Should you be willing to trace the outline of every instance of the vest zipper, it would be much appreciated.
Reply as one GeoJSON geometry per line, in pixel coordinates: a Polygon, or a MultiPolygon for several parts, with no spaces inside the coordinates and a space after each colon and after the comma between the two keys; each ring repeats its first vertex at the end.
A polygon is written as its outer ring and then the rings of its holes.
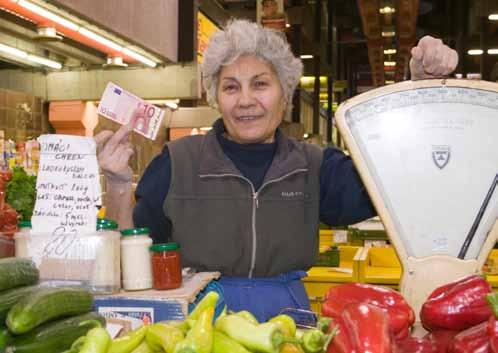
{"type": "Polygon", "coordinates": [[[252,276],[255,266],[257,246],[256,223],[256,211],[259,206],[259,200],[258,198],[259,194],[264,187],[268,185],[282,180],[294,174],[308,171],[308,169],[297,169],[279,178],[270,180],[263,184],[256,193],[254,186],[250,180],[243,176],[235,174],[206,174],[200,175],[200,178],[207,177],[234,177],[239,178],[248,182],[251,188],[252,192],[253,201],[252,212],[252,243],[251,264],[250,269],[248,274],[248,278],[252,278],[252,276]]]}

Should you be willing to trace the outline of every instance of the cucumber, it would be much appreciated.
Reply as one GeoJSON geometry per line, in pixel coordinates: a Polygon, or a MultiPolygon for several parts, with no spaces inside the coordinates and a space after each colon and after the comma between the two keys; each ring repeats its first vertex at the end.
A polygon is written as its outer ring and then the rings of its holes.
{"type": "Polygon", "coordinates": [[[2,326],[0,328],[0,353],[4,353],[8,344],[10,343],[12,337],[10,333],[7,328],[8,327],[2,326]]]}
{"type": "Polygon", "coordinates": [[[80,337],[85,336],[88,331],[94,326],[90,325],[80,325],[83,321],[95,320],[99,321],[104,327],[105,319],[101,316],[95,313],[88,313],[81,315],[67,318],[43,324],[26,334],[18,336],[14,336],[7,350],[8,353],[59,353],[70,349],[72,344],[80,337]]]}
{"type": "Polygon", "coordinates": [[[81,314],[91,311],[93,304],[93,298],[90,292],[82,289],[72,288],[39,288],[41,289],[25,297],[12,307],[8,313],[6,323],[10,331],[16,334],[22,334],[28,332],[42,323],[58,318],[81,314]]]}
{"type": "Polygon", "coordinates": [[[32,285],[37,283],[39,279],[39,272],[35,265],[31,260],[22,258],[5,258],[0,260],[0,291],[22,286],[32,285]]]}
{"type": "Polygon", "coordinates": [[[14,305],[24,297],[29,295],[40,288],[36,285],[30,286],[15,288],[1,292],[0,293],[0,322],[4,323],[10,308],[14,305]]]}

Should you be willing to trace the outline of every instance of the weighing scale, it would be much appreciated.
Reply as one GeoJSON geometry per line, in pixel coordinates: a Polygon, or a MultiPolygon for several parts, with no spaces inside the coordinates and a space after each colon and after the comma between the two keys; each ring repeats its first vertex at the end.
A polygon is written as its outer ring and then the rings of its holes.
{"type": "Polygon", "coordinates": [[[422,304],[435,287],[469,274],[479,273],[498,236],[498,84],[482,81],[438,80],[409,81],[376,89],[357,96],[341,104],[336,114],[337,124],[375,207],[397,252],[403,268],[400,290],[418,315],[422,304]]]}

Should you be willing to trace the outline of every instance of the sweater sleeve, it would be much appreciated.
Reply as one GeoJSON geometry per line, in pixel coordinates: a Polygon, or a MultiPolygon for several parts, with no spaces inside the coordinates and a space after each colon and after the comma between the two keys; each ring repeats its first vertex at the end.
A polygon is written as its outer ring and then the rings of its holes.
{"type": "Polygon", "coordinates": [[[341,151],[335,148],[325,148],[320,173],[320,220],[324,223],[334,226],[342,226],[356,223],[376,215],[376,212],[373,206],[359,175],[356,170],[351,159],[341,151]]]}
{"type": "Polygon", "coordinates": [[[171,162],[167,148],[165,147],[162,152],[153,159],[147,167],[137,186],[135,193],[136,203],[133,214],[133,220],[135,227],[146,227],[150,229],[150,235],[155,243],[167,242],[171,234],[171,221],[165,217],[163,210],[163,204],[168,192],[171,179],[171,162]]]}

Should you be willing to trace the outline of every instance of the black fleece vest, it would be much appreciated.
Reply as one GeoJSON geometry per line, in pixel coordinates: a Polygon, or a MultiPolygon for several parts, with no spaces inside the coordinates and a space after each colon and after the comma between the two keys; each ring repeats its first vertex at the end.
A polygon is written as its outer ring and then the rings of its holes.
{"type": "Polygon", "coordinates": [[[206,136],[191,136],[167,143],[172,165],[171,183],[163,208],[165,215],[172,221],[172,240],[181,244],[182,266],[190,266],[200,270],[221,271],[222,275],[248,277],[267,277],[294,270],[307,270],[315,261],[318,250],[318,234],[320,189],[319,176],[323,152],[318,146],[298,142],[280,133],[274,159],[259,190],[255,190],[249,179],[245,178],[224,153],[212,129],[206,136]]]}

